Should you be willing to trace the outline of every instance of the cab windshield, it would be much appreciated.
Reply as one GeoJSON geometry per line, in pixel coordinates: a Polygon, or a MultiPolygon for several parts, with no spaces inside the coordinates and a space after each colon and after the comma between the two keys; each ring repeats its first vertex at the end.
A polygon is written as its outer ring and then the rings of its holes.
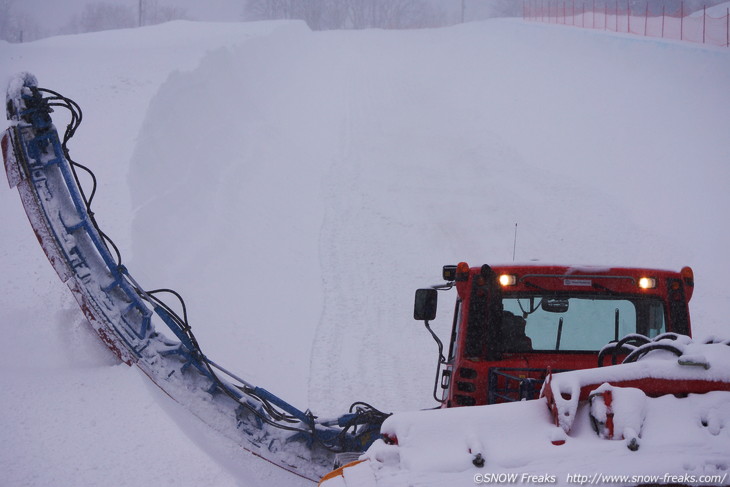
{"type": "Polygon", "coordinates": [[[637,333],[650,337],[658,335],[666,331],[664,309],[662,300],[643,297],[604,297],[572,295],[559,296],[531,295],[512,296],[503,297],[502,343],[504,351],[597,351],[611,341],[620,339],[628,334],[637,333]]]}

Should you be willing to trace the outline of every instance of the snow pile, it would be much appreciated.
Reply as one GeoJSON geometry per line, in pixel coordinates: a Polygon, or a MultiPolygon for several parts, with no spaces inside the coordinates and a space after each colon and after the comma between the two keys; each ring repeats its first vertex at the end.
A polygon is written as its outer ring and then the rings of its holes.
{"type": "MultiPolygon", "coordinates": [[[[472,486],[481,479],[503,479],[503,483],[547,483],[555,485],[570,485],[578,478],[599,476],[602,484],[634,483],[640,478],[651,483],[668,483],[672,478],[697,479],[712,475],[716,485],[726,485],[730,478],[729,471],[730,431],[725,427],[730,419],[728,404],[730,392],[714,392],[704,395],[693,395],[680,399],[670,395],[648,399],[635,390],[625,390],[615,396],[618,405],[615,409],[617,440],[634,431],[639,446],[629,448],[629,441],[611,441],[601,438],[591,425],[589,406],[584,403],[579,410],[578,419],[569,435],[554,434],[556,429],[544,400],[445,410],[401,413],[389,418],[382,430],[397,439],[398,445],[389,445],[380,440],[366,453],[369,461],[356,467],[357,474],[378,486],[429,485],[472,486]],[[474,458],[478,452],[484,460],[484,466],[475,465],[474,458]],[[543,481],[534,480],[542,475],[543,481]]],[[[369,485],[363,481],[346,485],[369,485]]]]}
{"type": "MultiPolygon", "coordinates": [[[[730,430],[724,428],[730,418],[730,347],[725,343],[699,344],[680,337],[676,341],[685,354],[678,356],[662,351],[652,351],[636,363],[554,374],[545,384],[548,394],[539,400],[486,406],[395,414],[387,419],[381,430],[385,438],[372,446],[365,456],[369,461],[357,467],[358,475],[368,475],[379,486],[417,484],[427,478],[438,479],[438,485],[472,485],[479,474],[515,476],[523,483],[547,473],[551,484],[572,484],[575,475],[591,477],[598,472],[607,484],[611,475],[656,479],[654,483],[668,483],[667,477],[696,478],[700,484],[699,475],[715,475],[715,485],[730,480],[730,430]],[[612,385],[638,379],[664,378],[673,380],[669,393],[649,398],[641,389],[612,385]],[[683,394],[695,387],[691,379],[717,384],[716,390],[703,394],[683,394]],[[695,356],[711,357],[703,368],[681,360],[688,352],[695,356]],[[592,385],[589,398],[581,389],[592,385]]],[[[654,383],[648,380],[646,392],[653,392],[654,383]]]]}
{"type": "MultiPolygon", "coordinates": [[[[725,334],[729,235],[722,210],[730,206],[728,134],[730,51],[510,20],[498,20],[424,31],[310,32],[302,23],[206,24],[178,22],[150,28],[54,38],[23,45],[0,44],[1,79],[25,70],[36,74],[41,85],[73,98],[84,109],[84,122],[70,145],[73,158],[93,168],[100,183],[93,207],[100,225],[117,243],[133,276],[146,288],[173,287],[185,296],[193,327],[205,352],[219,363],[298,406],[324,416],[343,413],[354,400],[365,400],[382,409],[407,411],[430,406],[436,350],[429,335],[411,320],[413,290],[438,280],[441,265],[465,260],[474,264],[511,260],[515,222],[519,223],[517,258],[582,264],[629,265],[677,269],[691,264],[698,284],[691,306],[696,336],[725,334]]],[[[238,452],[156,392],[145,389],[136,370],[114,365],[104,349],[89,337],[82,316],[41,252],[14,191],[2,191],[0,326],[9,351],[2,356],[4,429],[0,463],[9,485],[100,485],[112,478],[117,486],[169,481],[181,485],[296,485],[301,481],[238,452]]],[[[676,407],[690,419],[675,429],[700,453],[706,441],[725,441],[723,396],[708,401],[662,402],[663,408],[649,406],[640,450],[632,453],[621,442],[589,441],[573,429],[565,445],[556,447],[547,409],[537,403],[518,404],[519,417],[536,429],[535,452],[526,449],[487,409],[471,431],[454,431],[450,419],[469,412],[451,411],[437,428],[450,448],[433,450],[433,471],[444,470],[444,483],[473,467],[470,448],[482,451],[487,464],[514,471],[535,458],[562,448],[637,455],[649,450],[651,422],[676,407]],[[475,442],[492,430],[504,438],[499,445],[475,442]],[[697,413],[708,421],[703,430],[696,426],[697,413]]],[[[730,461],[713,457],[679,466],[686,471],[719,471],[730,461]]],[[[452,318],[442,311],[432,326],[443,338],[448,335],[452,318]]],[[[408,453],[408,439],[399,458],[414,466],[428,463],[408,453]]]]}

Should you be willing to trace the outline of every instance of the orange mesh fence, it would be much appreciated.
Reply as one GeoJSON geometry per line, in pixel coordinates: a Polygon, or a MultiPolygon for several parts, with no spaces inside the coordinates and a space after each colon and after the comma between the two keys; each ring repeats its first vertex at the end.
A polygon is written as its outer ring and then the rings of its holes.
{"type": "Polygon", "coordinates": [[[639,11],[625,0],[609,0],[601,5],[594,0],[525,0],[523,7],[523,18],[526,20],[567,25],[654,37],[673,39],[725,47],[730,47],[730,8],[707,8],[691,13],[685,12],[683,3],[677,12],[666,12],[664,8],[659,12],[651,12],[648,4],[639,11]]]}

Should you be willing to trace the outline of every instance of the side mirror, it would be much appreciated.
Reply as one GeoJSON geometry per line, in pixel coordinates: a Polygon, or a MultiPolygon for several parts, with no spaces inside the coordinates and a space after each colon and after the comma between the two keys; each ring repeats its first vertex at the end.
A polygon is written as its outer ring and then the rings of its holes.
{"type": "Polygon", "coordinates": [[[436,315],[437,305],[437,290],[432,288],[426,288],[422,289],[417,289],[415,294],[414,315],[414,320],[425,321],[429,321],[434,319],[436,315]]]}

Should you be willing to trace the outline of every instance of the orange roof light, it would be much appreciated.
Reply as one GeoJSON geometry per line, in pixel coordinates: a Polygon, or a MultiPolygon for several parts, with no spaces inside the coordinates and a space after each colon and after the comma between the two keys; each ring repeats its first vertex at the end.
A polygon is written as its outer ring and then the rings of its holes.
{"type": "Polygon", "coordinates": [[[694,286],[694,276],[693,271],[690,266],[686,266],[681,269],[680,273],[686,285],[692,287],[694,286]]]}
{"type": "Polygon", "coordinates": [[[456,281],[467,281],[469,278],[469,274],[470,270],[469,265],[465,262],[461,262],[457,265],[456,274],[456,281]]]}
{"type": "Polygon", "coordinates": [[[688,302],[691,298],[693,293],[694,287],[694,275],[693,271],[690,266],[686,266],[681,269],[680,273],[685,284],[685,295],[688,302]]]}

